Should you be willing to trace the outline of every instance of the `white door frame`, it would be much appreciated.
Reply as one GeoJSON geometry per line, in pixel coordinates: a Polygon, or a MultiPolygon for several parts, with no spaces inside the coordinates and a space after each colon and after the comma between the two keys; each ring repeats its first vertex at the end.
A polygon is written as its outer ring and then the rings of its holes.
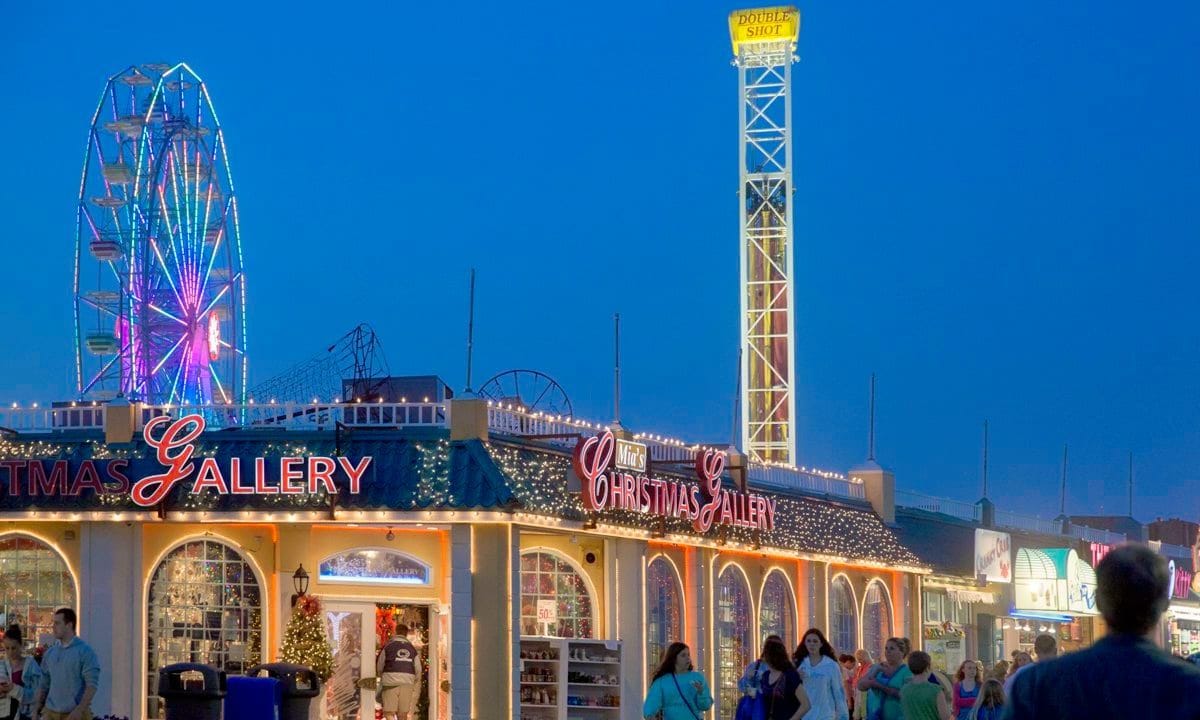
{"type": "MultiPolygon", "coordinates": [[[[363,625],[361,632],[361,657],[360,678],[375,676],[374,668],[376,649],[375,631],[374,626],[375,604],[361,601],[351,602],[327,599],[322,608],[324,614],[341,612],[361,614],[363,625]]],[[[375,720],[375,692],[363,688],[360,692],[361,703],[358,720],[375,720]]],[[[324,692],[319,698],[321,708],[320,717],[325,718],[324,692]]]]}
{"type": "MultiPolygon", "coordinates": [[[[374,665],[376,653],[373,616],[378,604],[426,606],[429,637],[426,662],[428,680],[426,689],[429,705],[429,720],[438,719],[440,684],[442,680],[439,676],[440,666],[439,644],[440,640],[440,601],[428,598],[394,597],[366,598],[357,596],[322,594],[323,611],[346,608],[355,611],[370,609],[372,620],[370,624],[370,642],[372,649],[369,658],[365,652],[367,633],[364,627],[364,663],[370,661],[370,665],[364,665],[364,677],[373,676],[375,672],[374,665]]],[[[372,694],[370,715],[363,720],[374,720],[374,695],[372,694]]]]}

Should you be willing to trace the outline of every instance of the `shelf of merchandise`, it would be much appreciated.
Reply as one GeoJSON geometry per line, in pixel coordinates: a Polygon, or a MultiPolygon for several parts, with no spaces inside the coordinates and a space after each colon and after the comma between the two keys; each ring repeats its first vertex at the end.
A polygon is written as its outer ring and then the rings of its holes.
{"type": "Polygon", "coordinates": [[[518,678],[535,677],[539,679],[520,680],[521,715],[524,720],[574,720],[578,718],[618,717],[622,709],[620,683],[622,658],[620,641],[612,641],[523,636],[520,643],[521,654],[518,678]],[[553,693],[554,704],[525,702],[530,696],[523,693],[527,689],[540,699],[540,693],[553,693]],[[527,670],[531,669],[539,671],[553,667],[553,682],[527,670]],[[574,682],[573,677],[577,679],[601,679],[601,682],[574,682]],[[549,658],[523,657],[530,654],[548,654],[549,658]],[[616,703],[612,704],[572,704],[572,702],[616,703]]]}

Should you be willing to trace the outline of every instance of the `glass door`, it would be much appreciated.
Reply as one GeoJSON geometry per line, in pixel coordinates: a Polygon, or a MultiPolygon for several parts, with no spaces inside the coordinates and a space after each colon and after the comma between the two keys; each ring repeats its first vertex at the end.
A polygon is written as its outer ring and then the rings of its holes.
{"type": "Polygon", "coordinates": [[[327,636],[331,643],[334,662],[332,676],[325,685],[321,717],[325,720],[376,720],[376,703],[373,685],[359,681],[375,678],[376,632],[376,606],[372,604],[328,602],[324,609],[324,622],[327,636]]]}

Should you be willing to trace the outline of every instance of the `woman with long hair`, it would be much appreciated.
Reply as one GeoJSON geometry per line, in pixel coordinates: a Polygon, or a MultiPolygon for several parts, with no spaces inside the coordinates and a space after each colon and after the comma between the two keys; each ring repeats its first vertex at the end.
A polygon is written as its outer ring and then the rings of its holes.
{"type": "Polygon", "coordinates": [[[7,718],[25,720],[32,715],[34,699],[41,679],[41,669],[34,658],[24,654],[23,637],[19,626],[14,624],[6,629],[3,636],[4,653],[0,659],[0,718],[7,718]]]}
{"type": "Polygon", "coordinates": [[[989,675],[989,679],[996,679],[1002,683],[1007,676],[1009,667],[1009,661],[1001,659],[995,665],[989,675]]]}
{"type": "Polygon", "coordinates": [[[663,654],[661,662],[654,675],[643,705],[643,716],[648,719],[657,717],[661,712],[663,720],[702,720],[702,716],[713,704],[713,697],[704,676],[695,670],[692,664],[689,646],[680,642],[674,642],[667,647],[663,654]]]}
{"type": "Polygon", "coordinates": [[[1034,663],[1032,656],[1028,651],[1016,651],[1013,655],[1013,661],[1008,670],[1007,676],[1003,680],[1003,688],[1006,698],[1012,691],[1013,683],[1018,672],[1023,668],[1034,663]]]}
{"type": "Polygon", "coordinates": [[[999,720],[1006,701],[1002,683],[997,679],[989,678],[981,685],[979,695],[974,706],[970,711],[969,720],[999,720]]]}
{"type": "Polygon", "coordinates": [[[883,660],[874,666],[860,681],[858,686],[860,690],[868,691],[866,717],[875,720],[902,720],[903,716],[900,701],[900,688],[912,677],[912,673],[904,662],[906,642],[903,638],[891,637],[885,643],[883,660]]]}
{"type": "Polygon", "coordinates": [[[805,720],[848,720],[849,714],[842,682],[843,678],[834,648],[818,628],[810,628],[804,634],[793,656],[812,706],[808,713],[804,716],[805,720]]]}
{"type": "Polygon", "coordinates": [[[767,643],[774,641],[782,643],[782,637],[772,634],[765,638],[763,647],[758,658],[747,666],[738,682],[738,688],[742,694],[751,698],[755,698],[761,689],[761,677],[766,671],[764,664],[764,658],[767,643]]]}
{"type": "Polygon", "coordinates": [[[956,720],[968,720],[972,709],[979,695],[983,679],[982,674],[982,666],[974,660],[965,660],[960,665],[955,675],[955,681],[953,687],[953,712],[956,720]]]}
{"type": "Polygon", "coordinates": [[[803,685],[803,681],[788,656],[787,651],[782,642],[770,641],[764,647],[763,659],[769,669],[762,679],[762,693],[766,713],[765,720],[801,720],[811,708],[811,703],[803,685]]]}

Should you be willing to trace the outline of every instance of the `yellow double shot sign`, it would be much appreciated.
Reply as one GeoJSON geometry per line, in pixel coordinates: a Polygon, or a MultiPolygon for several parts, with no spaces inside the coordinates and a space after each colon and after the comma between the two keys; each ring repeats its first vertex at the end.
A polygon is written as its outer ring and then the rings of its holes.
{"type": "Polygon", "coordinates": [[[734,55],[738,54],[741,46],[759,43],[784,41],[797,42],[800,24],[800,14],[797,8],[789,6],[739,10],[732,12],[729,18],[730,33],[734,55]]]}

